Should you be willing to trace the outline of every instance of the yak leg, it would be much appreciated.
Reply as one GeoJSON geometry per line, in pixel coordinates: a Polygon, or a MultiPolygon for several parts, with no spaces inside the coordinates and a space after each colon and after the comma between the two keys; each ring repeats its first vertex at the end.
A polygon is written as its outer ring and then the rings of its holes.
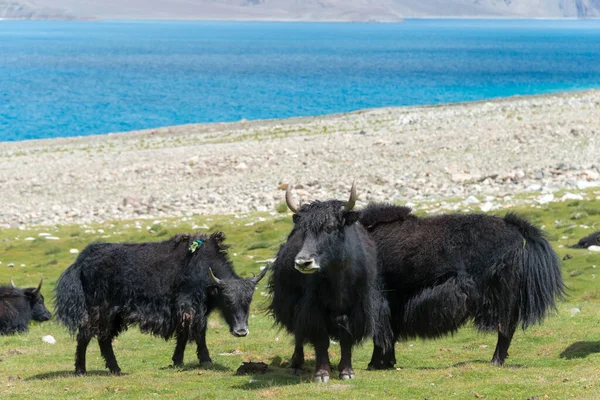
{"type": "Polygon", "coordinates": [[[200,331],[196,339],[197,347],[197,354],[199,361],[202,366],[208,367],[213,365],[206,343],[206,336],[207,326],[205,325],[200,331]]]}
{"type": "Polygon", "coordinates": [[[99,336],[98,340],[101,353],[106,362],[106,366],[110,371],[112,373],[116,375],[120,375],[121,371],[120,367],[118,365],[113,349],[112,345],[112,341],[113,337],[109,336],[110,337],[100,338],[99,336]]]}
{"type": "Polygon", "coordinates": [[[340,379],[345,380],[354,379],[355,375],[352,366],[352,350],[353,342],[351,336],[346,332],[342,332],[340,339],[341,355],[341,359],[338,367],[340,375],[340,379]]]}
{"type": "Polygon", "coordinates": [[[295,337],[295,347],[291,362],[290,371],[290,375],[296,375],[300,376],[302,374],[304,362],[304,340],[298,337],[295,337]]]}
{"type": "Polygon", "coordinates": [[[325,336],[314,343],[314,345],[316,356],[316,371],[314,377],[314,382],[328,382],[331,371],[331,366],[329,357],[328,350],[330,343],[328,336],[325,336]]]}
{"type": "Polygon", "coordinates": [[[90,341],[91,337],[85,333],[79,331],[77,338],[77,343],[75,361],[75,374],[80,375],[86,375],[86,351],[90,341]]]}
{"type": "Polygon", "coordinates": [[[368,370],[378,370],[393,369],[396,363],[395,350],[395,344],[398,338],[395,334],[394,336],[391,348],[385,353],[383,347],[376,345],[374,347],[371,360],[368,365],[368,370]]]}
{"type": "Polygon", "coordinates": [[[510,322],[506,324],[499,323],[498,328],[498,340],[494,355],[491,361],[493,365],[498,366],[502,366],[508,356],[508,349],[518,324],[518,312],[515,308],[515,310],[512,314],[512,318],[510,318],[510,322]]]}
{"type": "Polygon", "coordinates": [[[172,359],[174,367],[183,366],[184,354],[188,339],[189,334],[187,329],[183,329],[182,331],[177,332],[177,341],[176,345],[172,359]]]}

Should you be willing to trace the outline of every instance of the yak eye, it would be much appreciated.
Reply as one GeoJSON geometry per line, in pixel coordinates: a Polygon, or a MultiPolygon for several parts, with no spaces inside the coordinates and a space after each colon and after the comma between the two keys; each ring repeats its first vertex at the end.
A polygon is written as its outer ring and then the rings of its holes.
{"type": "Polygon", "coordinates": [[[336,228],[332,225],[328,226],[325,227],[325,232],[329,234],[333,232],[335,229],[336,228]]]}
{"type": "Polygon", "coordinates": [[[210,288],[210,292],[209,290],[210,295],[214,296],[218,295],[218,289],[219,288],[214,287],[210,288]]]}

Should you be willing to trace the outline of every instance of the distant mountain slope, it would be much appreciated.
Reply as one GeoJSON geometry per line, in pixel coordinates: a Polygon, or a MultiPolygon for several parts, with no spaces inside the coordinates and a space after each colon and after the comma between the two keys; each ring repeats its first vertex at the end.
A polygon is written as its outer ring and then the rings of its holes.
{"type": "Polygon", "coordinates": [[[0,19],[49,19],[73,19],[74,17],[63,10],[51,7],[47,7],[36,5],[26,1],[6,0],[0,0],[0,19]]]}
{"type": "Polygon", "coordinates": [[[28,0],[0,0],[0,18],[38,18],[45,15],[74,15],[80,17],[89,17],[111,19],[212,19],[245,20],[375,21],[398,21],[407,17],[506,17],[529,18],[589,18],[600,17],[600,0],[28,0]]]}

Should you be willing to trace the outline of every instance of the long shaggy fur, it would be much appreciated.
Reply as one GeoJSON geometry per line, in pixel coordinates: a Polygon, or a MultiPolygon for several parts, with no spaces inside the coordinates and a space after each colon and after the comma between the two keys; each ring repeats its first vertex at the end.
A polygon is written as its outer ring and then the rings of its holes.
{"type": "Polygon", "coordinates": [[[168,339],[177,334],[178,342],[173,360],[178,364],[182,363],[185,342],[195,340],[199,347],[198,354],[202,362],[210,362],[204,338],[207,317],[215,309],[219,309],[233,332],[243,328],[246,335],[248,311],[256,282],[252,279],[243,279],[236,275],[227,256],[227,246],[223,244],[224,236],[220,231],[209,236],[201,234],[175,236],[163,242],[143,243],[94,243],[85,248],[74,263],[63,272],[56,285],[55,307],[58,321],[70,330],[71,335],[77,335],[78,347],[76,358],[76,373],[85,373],[85,350],[90,338],[97,337],[101,341],[100,346],[109,368],[115,373],[120,372],[110,344],[111,340],[130,325],[137,324],[141,331],[168,339]],[[222,283],[217,284],[210,279],[209,268],[222,283]],[[198,241],[202,242],[192,253],[189,246],[198,241]]]}
{"type": "Polygon", "coordinates": [[[338,215],[343,203],[335,200],[325,202],[316,201],[302,206],[297,215],[296,223],[285,244],[281,246],[273,265],[269,283],[269,290],[273,296],[269,308],[276,322],[297,338],[313,343],[323,336],[338,340],[342,331],[348,332],[356,344],[368,337],[373,337],[375,342],[386,348],[390,347],[392,343],[391,327],[389,323],[389,309],[381,293],[381,287],[376,268],[376,253],[374,244],[360,224],[354,224],[343,229],[343,235],[336,231],[330,233],[320,250],[322,254],[321,263],[322,271],[311,275],[304,275],[294,268],[296,256],[303,245],[305,234],[310,231],[316,235],[324,235],[325,226],[339,226],[338,215]],[[345,264],[343,271],[337,267],[345,264]]]}
{"type": "Polygon", "coordinates": [[[540,230],[525,220],[511,213],[502,218],[476,214],[454,214],[419,218],[409,213],[411,209],[385,204],[373,204],[362,210],[360,220],[367,228],[377,246],[379,270],[384,280],[386,296],[390,306],[395,338],[411,338],[415,337],[434,338],[453,333],[468,320],[473,320],[480,330],[495,331],[520,324],[523,328],[542,321],[549,312],[556,308],[556,299],[563,299],[565,292],[558,257],[540,230]]]}
{"type": "Polygon", "coordinates": [[[57,282],[55,304],[57,319],[74,335],[79,330],[86,330],[93,336],[112,335],[125,329],[129,324],[138,324],[142,331],[168,339],[184,325],[193,330],[205,325],[207,315],[207,288],[213,284],[209,279],[208,268],[212,269],[215,275],[222,279],[238,278],[228,260],[222,234],[218,233],[211,236],[201,234],[176,236],[163,242],[151,243],[95,243],[86,247],[71,266],[65,270],[57,282]],[[202,240],[204,244],[193,254],[188,249],[195,240],[202,240]]]}

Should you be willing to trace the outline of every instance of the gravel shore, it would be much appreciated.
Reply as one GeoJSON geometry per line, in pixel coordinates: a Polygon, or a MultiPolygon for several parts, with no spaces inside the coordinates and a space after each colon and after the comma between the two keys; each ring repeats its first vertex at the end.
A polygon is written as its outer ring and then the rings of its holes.
{"type": "Polygon", "coordinates": [[[479,205],[482,210],[497,208],[521,192],[536,193],[543,197],[561,189],[575,191],[600,186],[600,91],[581,92],[426,107],[381,108],[339,115],[281,120],[189,125],[107,135],[5,143],[0,143],[0,227],[81,223],[119,219],[155,218],[274,210],[283,200],[282,184],[293,183],[296,195],[304,201],[315,199],[346,198],[352,181],[356,180],[359,191],[359,206],[371,201],[414,202],[460,198],[479,205]]]}

